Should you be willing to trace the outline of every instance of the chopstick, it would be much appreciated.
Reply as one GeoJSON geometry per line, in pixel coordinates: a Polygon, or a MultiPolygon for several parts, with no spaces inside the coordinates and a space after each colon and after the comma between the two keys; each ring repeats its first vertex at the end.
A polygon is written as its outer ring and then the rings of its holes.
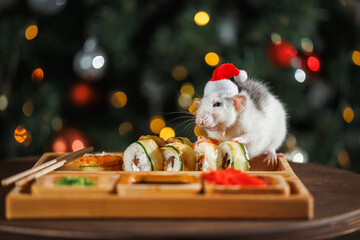
{"type": "Polygon", "coordinates": [[[2,180],[1,183],[4,187],[5,186],[9,185],[15,182],[17,186],[21,186],[27,183],[36,178],[37,179],[42,176],[49,172],[50,172],[74,160],[79,157],[85,153],[91,152],[94,150],[92,146],[88,148],[84,148],[74,152],[69,153],[35,167],[24,171],[14,175],[2,180]]]}

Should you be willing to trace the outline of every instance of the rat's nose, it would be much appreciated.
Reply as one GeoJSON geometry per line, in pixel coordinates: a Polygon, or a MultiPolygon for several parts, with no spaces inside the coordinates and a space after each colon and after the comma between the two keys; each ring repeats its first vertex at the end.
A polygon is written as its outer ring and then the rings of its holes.
{"type": "Polygon", "coordinates": [[[204,124],[204,120],[202,119],[196,119],[196,124],[200,126],[202,126],[204,124]]]}

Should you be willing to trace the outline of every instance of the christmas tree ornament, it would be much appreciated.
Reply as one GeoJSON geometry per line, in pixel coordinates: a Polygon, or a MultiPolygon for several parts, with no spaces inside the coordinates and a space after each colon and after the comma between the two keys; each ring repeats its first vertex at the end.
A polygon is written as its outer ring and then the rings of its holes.
{"type": "Polygon", "coordinates": [[[98,47],[98,40],[94,37],[90,37],[85,41],[83,50],[78,51],[74,58],[73,65],[74,70],[78,76],[88,81],[96,81],[102,78],[105,72],[106,64],[106,55],[102,48],[98,47]]]}
{"type": "Polygon", "coordinates": [[[204,96],[206,96],[214,93],[228,95],[236,95],[238,92],[238,86],[228,78],[234,77],[235,80],[239,82],[243,82],[247,80],[248,76],[246,72],[247,71],[237,69],[233,64],[228,63],[218,66],[214,71],[211,80],[205,85],[204,92],[204,96]]]}
{"type": "Polygon", "coordinates": [[[280,68],[286,68],[291,66],[291,59],[297,55],[297,51],[295,47],[290,43],[286,41],[281,41],[274,44],[273,43],[268,46],[267,51],[267,55],[270,61],[276,66],[280,68]]]}
{"type": "Polygon", "coordinates": [[[30,9],[37,13],[50,16],[55,15],[62,11],[66,5],[67,0],[27,0],[27,3],[30,9]]]}

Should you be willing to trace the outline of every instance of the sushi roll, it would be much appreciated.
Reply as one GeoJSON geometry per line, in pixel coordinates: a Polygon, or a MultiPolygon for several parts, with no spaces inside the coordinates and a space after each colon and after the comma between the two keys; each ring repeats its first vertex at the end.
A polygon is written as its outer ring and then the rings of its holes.
{"type": "Polygon", "coordinates": [[[193,145],[188,138],[182,137],[171,137],[165,142],[170,143],[174,143],[176,142],[189,145],[190,146],[192,146],[193,145]]]}
{"type": "Polygon", "coordinates": [[[225,141],[219,145],[219,147],[222,153],[223,158],[222,159],[222,168],[225,169],[229,167],[231,167],[237,170],[246,171],[248,171],[250,167],[249,162],[249,157],[247,153],[246,149],[244,145],[238,142],[232,141],[225,141]]]}
{"type": "Polygon", "coordinates": [[[182,143],[174,142],[175,143],[170,143],[160,148],[164,161],[164,171],[195,171],[196,167],[196,161],[195,154],[192,148],[188,145],[182,143]]]}
{"type": "Polygon", "coordinates": [[[154,135],[144,135],[140,137],[139,140],[153,139],[159,147],[162,146],[166,145],[166,141],[162,138],[158,136],[154,135]]]}
{"type": "Polygon", "coordinates": [[[198,141],[194,143],[193,148],[197,160],[196,165],[196,170],[199,171],[208,171],[211,169],[216,170],[221,169],[222,165],[222,158],[221,151],[216,144],[212,141],[206,141],[210,139],[206,138],[204,142],[203,139],[198,139],[198,141]]]}
{"type": "Polygon", "coordinates": [[[125,171],[159,171],[163,170],[163,159],[160,151],[158,146],[155,141],[156,140],[150,139],[146,139],[144,140],[140,140],[135,142],[128,146],[124,153],[124,161],[125,171]]]}
{"type": "Polygon", "coordinates": [[[81,165],[80,166],[82,171],[121,171],[123,167],[123,159],[121,156],[109,153],[103,152],[102,153],[94,154],[85,154],[81,157],[80,161],[81,165]]]}

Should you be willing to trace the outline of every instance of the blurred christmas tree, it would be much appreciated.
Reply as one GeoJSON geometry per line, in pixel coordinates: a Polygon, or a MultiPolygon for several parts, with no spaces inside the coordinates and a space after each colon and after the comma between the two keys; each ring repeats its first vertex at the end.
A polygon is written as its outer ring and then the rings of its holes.
{"type": "Polygon", "coordinates": [[[158,134],[165,126],[174,129],[177,136],[187,136],[194,141],[194,122],[186,111],[195,96],[201,97],[204,85],[211,76],[213,69],[221,63],[230,62],[247,71],[251,77],[262,79],[270,85],[274,93],[285,103],[289,117],[289,135],[282,150],[287,153],[290,160],[301,162],[310,161],[360,171],[360,162],[356,158],[359,153],[360,137],[358,112],[360,49],[359,45],[360,3],[351,0],[329,1],[273,1],[259,0],[237,1],[139,1],[134,0],[114,1],[89,0],[77,1],[55,0],[1,0],[0,5],[1,18],[0,25],[0,125],[0,158],[25,155],[41,154],[45,151],[70,151],[90,144],[100,151],[122,151],[133,141],[143,134],[158,134]]]}

